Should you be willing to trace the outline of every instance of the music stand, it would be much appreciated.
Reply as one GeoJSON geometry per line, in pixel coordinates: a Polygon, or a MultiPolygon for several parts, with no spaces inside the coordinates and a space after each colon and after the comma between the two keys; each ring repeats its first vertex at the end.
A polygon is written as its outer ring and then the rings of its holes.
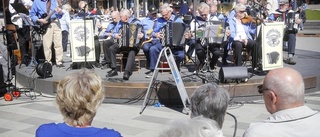
{"type": "Polygon", "coordinates": [[[221,44],[223,39],[222,33],[221,33],[223,30],[222,26],[218,24],[219,25],[215,25],[215,24],[213,25],[207,25],[204,31],[204,38],[206,38],[207,42],[207,50],[205,63],[201,69],[201,71],[206,72],[210,72],[211,70],[210,64],[211,60],[210,62],[209,47],[209,41],[214,41],[214,43],[221,44]]]}

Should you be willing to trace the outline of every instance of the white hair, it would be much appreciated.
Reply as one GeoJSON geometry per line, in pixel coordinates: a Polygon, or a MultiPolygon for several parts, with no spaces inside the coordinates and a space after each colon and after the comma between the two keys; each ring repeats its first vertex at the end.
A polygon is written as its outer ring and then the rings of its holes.
{"type": "Polygon", "coordinates": [[[162,12],[164,10],[171,12],[172,12],[172,7],[171,9],[170,4],[166,3],[165,3],[160,7],[159,11],[162,12]]]}
{"type": "Polygon", "coordinates": [[[218,125],[214,120],[202,117],[201,115],[200,117],[196,117],[192,119],[178,119],[170,122],[168,127],[164,128],[160,134],[159,137],[219,137],[223,136],[222,133],[222,132],[218,126],[218,125]]]}

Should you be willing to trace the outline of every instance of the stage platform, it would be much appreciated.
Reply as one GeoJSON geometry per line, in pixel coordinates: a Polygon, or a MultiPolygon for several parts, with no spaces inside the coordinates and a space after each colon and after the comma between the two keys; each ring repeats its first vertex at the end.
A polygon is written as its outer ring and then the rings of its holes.
{"type": "MultiPolygon", "coordinates": [[[[109,68],[104,70],[97,68],[91,69],[101,76],[106,92],[106,97],[114,100],[115,101],[123,99],[131,100],[130,99],[142,100],[144,99],[143,95],[145,94],[151,79],[150,78],[146,78],[144,73],[149,70],[142,67],[140,71],[134,71],[133,74],[128,81],[122,81],[123,73],[118,72],[118,76],[107,78],[106,75],[109,68]]],[[[16,66],[17,82],[26,87],[33,88],[35,91],[44,93],[54,95],[56,90],[56,86],[59,80],[65,76],[76,71],[80,71],[80,69],[68,69],[72,63],[70,57],[64,57],[64,62],[65,68],[58,68],[53,66],[52,77],[43,79],[39,77],[34,68],[36,67],[21,65],[23,66],[16,66]]],[[[320,53],[311,51],[297,49],[295,59],[298,63],[295,65],[284,64],[284,67],[290,67],[299,71],[302,75],[305,81],[307,92],[319,91],[320,87],[320,53]]],[[[260,72],[252,73],[249,65],[248,67],[250,78],[246,83],[219,83],[219,85],[227,89],[232,97],[242,100],[246,100],[253,97],[258,97],[257,85],[261,84],[263,79],[267,72],[260,72]]],[[[198,86],[203,85],[203,80],[198,75],[194,74],[195,65],[193,63],[189,63],[182,66],[181,73],[180,73],[183,80],[188,95],[190,96],[198,86]]],[[[173,76],[168,71],[166,72],[159,73],[158,78],[157,90],[153,90],[151,97],[151,99],[157,99],[156,93],[164,94],[165,92],[169,97],[171,92],[175,92],[176,90],[174,85],[173,76]]],[[[217,68],[214,72],[206,72],[207,78],[218,77],[218,73],[222,63],[219,60],[217,68]]],[[[285,51],[283,55],[287,55],[285,51]]],[[[210,83],[213,79],[209,80],[210,83]]]]}

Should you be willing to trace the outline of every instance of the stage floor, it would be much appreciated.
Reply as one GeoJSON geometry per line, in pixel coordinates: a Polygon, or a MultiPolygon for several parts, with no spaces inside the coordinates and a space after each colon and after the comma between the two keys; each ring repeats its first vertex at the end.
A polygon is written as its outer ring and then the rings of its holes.
{"type": "MultiPolygon", "coordinates": [[[[145,93],[148,88],[151,78],[145,78],[145,74],[148,70],[143,67],[138,71],[134,71],[133,74],[128,81],[122,81],[123,73],[119,72],[117,77],[107,78],[106,75],[109,68],[103,70],[100,68],[94,68],[93,71],[100,75],[103,80],[103,84],[106,90],[106,97],[116,99],[127,99],[134,98],[138,95],[145,93]]],[[[33,88],[35,91],[55,95],[56,86],[59,80],[65,76],[76,71],[80,71],[80,69],[71,69],[69,68],[72,63],[70,57],[64,56],[64,68],[58,68],[53,66],[52,77],[43,79],[39,77],[35,71],[34,67],[22,65],[20,68],[19,64],[16,68],[17,76],[17,82],[18,82],[25,87],[33,88]]],[[[299,71],[302,75],[306,83],[306,88],[309,91],[314,91],[319,90],[320,60],[320,53],[316,52],[297,49],[295,60],[297,61],[297,65],[292,65],[284,64],[284,67],[290,67],[299,71]]],[[[252,73],[249,65],[248,67],[250,78],[246,83],[219,83],[219,85],[225,87],[230,93],[231,97],[247,97],[259,95],[257,92],[257,85],[261,84],[263,79],[267,72],[252,73]]],[[[203,84],[203,80],[199,76],[194,73],[195,67],[194,63],[188,63],[182,66],[180,74],[184,82],[184,85],[189,96],[192,94],[197,87],[203,84]]],[[[159,73],[157,80],[159,81],[158,89],[163,86],[168,88],[175,87],[173,77],[168,71],[166,72],[159,73]]],[[[213,72],[199,73],[207,76],[206,78],[209,82],[213,82],[211,78],[218,78],[218,74],[219,70],[222,65],[220,61],[219,61],[216,68],[213,72]]],[[[285,51],[283,55],[287,55],[285,51]]],[[[162,90],[167,88],[161,88],[162,90]]]]}

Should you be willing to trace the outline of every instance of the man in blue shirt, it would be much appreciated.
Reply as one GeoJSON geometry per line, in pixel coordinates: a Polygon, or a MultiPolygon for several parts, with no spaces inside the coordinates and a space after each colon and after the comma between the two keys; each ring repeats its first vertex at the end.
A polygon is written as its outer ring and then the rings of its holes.
{"type": "Polygon", "coordinates": [[[49,0],[51,1],[45,0],[34,0],[32,7],[30,11],[30,16],[33,22],[41,25],[41,27],[47,26],[47,30],[46,31],[43,35],[43,47],[44,51],[45,59],[51,63],[52,53],[51,49],[52,45],[52,41],[54,43],[55,57],[55,62],[57,67],[65,67],[62,63],[63,56],[62,39],[61,27],[59,21],[57,20],[61,18],[63,14],[62,10],[57,6],[61,5],[60,0],[49,0]],[[46,14],[48,15],[51,13],[53,13],[51,17],[50,18],[50,22],[44,18],[42,16],[46,14]]]}
{"type": "Polygon", "coordinates": [[[148,12],[148,17],[142,20],[142,24],[145,35],[145,40],[142,48],[144,53],[146,57],[146,68],[149,69],[150,65],[150,59],[149,50],[152,45],[152,33],[156,23],[157,15],[158,10],[157,9],[154,5],[152,5],[148,7],[149,13],[148,12]]]}
{"type": "Polygon", "coordinates": [[[102,69],[106,69],[108,67],[107,64],[111,65],[110,64],[110,60],[109,55],[110,54],[109,47],[114,44],[114,39],[112,38],[112,34],[115,26],[116,26],[120,19],[120,15],[118,11],[113,11],[111,14],[112,19],[112,23],[111,21],[110,23],[107,27],[103,35],[103,39],[107,39],[107,40],[103,42],[103,48],[104,56],[103,60],[101,64],[103,65],[102,69]]]}
{"type": "MultiPolygon", "coordinates": [[[[129,78],[132,74],[132,70],[134,65],[135,57],[139,50],[139,47],[127,48],[125,44],[124,46],[117,44],[119,43],[113,43],[115,44],[111,45],[109,49],[110,51],[109,57],[111,62],[111,69],[106,76],[106,77],[110,77],[117,76],[118,74],[116,68],[116,54],[122,51],[126,51],[128,52],[124,55],[127,56],[127,61],[125,67],[124,75],[123,76],[123,80],[129,80],[129,78]]],[[[131,23],[140,24],[141,26],[141,22],[138,19],[131,17],[131,14],[129,10],[127,9],[125,9],[120,12],[120,22],[116,25],[112,34],[112,37],[115,39],[125,38],[124,37],[123,35],[122,37],[119,30],[122,28],[125,23],[131,23]]],[[[138,35],[138,39],[139,39],[143,38],[144,34],[141,32],[140,31],[138,35]]]]}
{"type": "MultiPolygon", "coordinates": [[[[161,42],[159,41],[163,38],[164,34],[162,34],[161,29],[166,25],[168,21],[174,22],[178,22],[183,23],[182,19],[178,17],[176,19],[176,16],[172,14],[172,9],[168,3],[164,3],[160,8],[160,12],[162,16],[163,17],[159,18],[158,19],[155,26],[154,31],[152,34],[153,38],[152,43],[153,45],[149,48],[150,62],[150,72],[146,73],[147,74],[146,78],[148,78],[152,76],[152,73],[149,73],[154,71],[160,52],[162,49],[163,48],[161,42]]],[[[172,53],[174,54],[176,61],[177,66],[179,66],[180,62],[182,62],[184,58],[184,52],[183,48],[181,49],[172,49],[172,53]]]]}

